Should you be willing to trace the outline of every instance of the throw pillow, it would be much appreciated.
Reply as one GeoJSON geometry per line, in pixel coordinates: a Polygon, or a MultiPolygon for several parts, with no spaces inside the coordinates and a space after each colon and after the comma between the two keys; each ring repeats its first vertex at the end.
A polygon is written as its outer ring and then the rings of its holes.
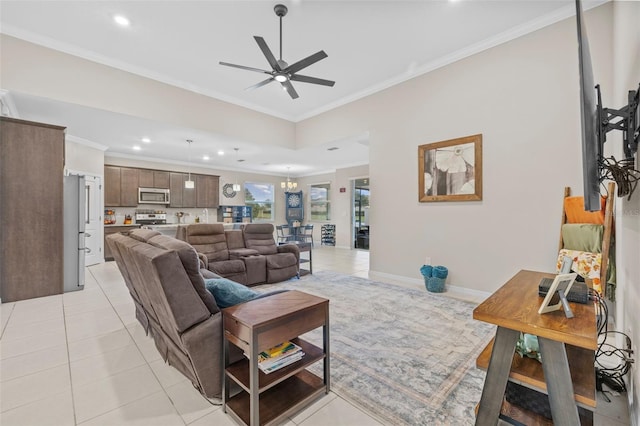
{"type": "Polygon", "coordinates": [[[217,304],[220,308],[224,308],[232,306],[252,300],[260,296],[260,293],[252,290],[243,285],[225,278],[214,278],[212,279],[205,279],[205,288],[211,293],[215,299],[217,304]]]}

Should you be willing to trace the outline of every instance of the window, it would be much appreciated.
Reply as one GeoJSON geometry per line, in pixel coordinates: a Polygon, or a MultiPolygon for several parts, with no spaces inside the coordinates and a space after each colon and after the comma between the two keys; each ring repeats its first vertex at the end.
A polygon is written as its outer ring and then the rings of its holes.
{"type": "Polygon", "coordinates": [[[330,203],[329,199],[330,183],[324,183],[322,184],[314,184],[310,185],[310,221],[330,221],[330,203]]]}
{"type": "Polygon", "coordinates": [[[245,182],[244,186],[245,190],[245,204],[252,207],[252,221],[272,221],[274,212],[273,206],[274,194],[274,185],[267,183],[255,183],[245,182]]]}

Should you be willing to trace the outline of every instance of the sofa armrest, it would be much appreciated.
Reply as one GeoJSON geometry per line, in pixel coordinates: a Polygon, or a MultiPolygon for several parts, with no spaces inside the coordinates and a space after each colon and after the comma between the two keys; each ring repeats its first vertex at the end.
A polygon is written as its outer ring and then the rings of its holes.
{"type": "Polygon", "coordinates": [[[294,244],[284,244],[282,245],[278,245],[277,248],[277,252],[280,253],[293,253],[296,257],[296,258],[299,263],[300,256],[300,252],[298,246],[294,244]]]}
{"type": "Polygon", "coordinates": [[[200,269],[207,269],[208,265],[208,259],[206,255],[198,252],[197,254],[199,259],[200,265],[200,269]]]}
{"type": "Polygon", "coordinates": [[[202,268],[201,267],[200,272],[204,279],[218,279],[222,278],[221,276],[207,269],[202,268]]]}
{"type": "Polygon", "coordinates": [[[235,249],[229,249],[229,255],[230,259],[240,259],[244,257],[255,256],[256,256],[260,254],[257,250],[253,249],[245,248],[239,248],[235,249]]]}

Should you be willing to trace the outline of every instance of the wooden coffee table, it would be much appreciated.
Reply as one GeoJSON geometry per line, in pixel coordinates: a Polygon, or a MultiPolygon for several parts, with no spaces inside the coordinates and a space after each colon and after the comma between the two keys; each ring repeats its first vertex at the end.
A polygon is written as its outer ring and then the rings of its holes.
{"type": "Polygon", "coordinates": [[[231,307],[222,310],[224,326],[224,351],[225,375],[223,383],[223,410],[239,422],[251,426],[274,424],[330,391],[329,350],[329,300],[295,290],[291,290],[231,307]],[[285,341],[291,341],[302,347],[305,354],[301,360],[269,374],[265,374],[258,369],[258,353],[285,341]],[[320,348],[297,337],[319,327],[323,327],[323,347],[320,348]],[[229,343],[238,346],[249,357],[229,365],[229,343]],[[307,370],[309,366],[321,360],[323,361],[323,377],[321,378],[307,370]],[[238,384],[243,390],[233,397],[229,395],[229,379],[238,384]]]}

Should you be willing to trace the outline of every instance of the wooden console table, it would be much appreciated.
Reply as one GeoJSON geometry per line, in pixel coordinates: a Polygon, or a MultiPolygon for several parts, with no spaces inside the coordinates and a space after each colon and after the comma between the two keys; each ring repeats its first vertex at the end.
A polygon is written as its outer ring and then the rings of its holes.
{"type": "Polygon", "coordinates": [[[223,383],[223,409],[238,422],[253,426],[276,423],[330,390],[329,351],[329,300],[298,291],[292,290],[223,309],[225,377],[223,383]],[[258,353],[285,341],[291,341],[302,347],[305,354],[301,360],[267,375],[258,369],[258,353]],[[319,348],[314,345],[299,338],[298,336],[319,327],[323,327],[323,347],[319,348]],[[229,343],[236,345],[249,357],[228,365],[229,343]],[[323,379],[310,372],[305,368],[323,359],[323,379]],[[244,390],[230,398],[229,392],[229,380],[233,380],[244,390]]]}
{"type": "Polygon", "coordinates": [[[480,368],[488,368],[476,419],[476,425],[496,425],[502,408],[506,383],[510,380],[548,395],[554,424],[572,426],[581,424],[577,404],[592,411],[596,407],[594,362],[597,345],[596,316],[593,303],[584,304],[570,303],[575,318],[567,319],[562,310],[540,315],[537,311],[543,299],[538,296],[538,284],[543,277],[554,278],[553,274],[522,270],[474,310],[472,318],[497,325],[496,335],[480,356],[477,363],[480,368]],[[521,358],[514,352],[520,332],[537,335],[543,361],[541,365],[536,360],[521,358]]]}

